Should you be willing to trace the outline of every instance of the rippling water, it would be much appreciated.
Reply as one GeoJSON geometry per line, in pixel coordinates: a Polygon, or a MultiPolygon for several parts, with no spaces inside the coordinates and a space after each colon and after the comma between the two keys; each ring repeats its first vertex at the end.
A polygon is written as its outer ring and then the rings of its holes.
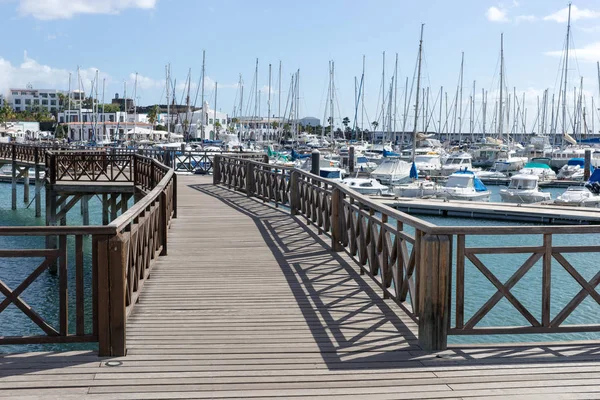
{"type": "MultiPolygon", "coordinates": [[[[57,327],[58,311],[58,276],[45,272],[31,284],[21,297],[52,325],[57,327]]],[[[45,217],[35,219],[34,203],[28,208],[22,201],[23,185],[18,185],[18,211],[11,211],[11,184],[0,183],[0,225],[9,226],[44,225],[45,217]]],[[[448,340],[452,343],[487,343],[510,342],[600,339],[600,333],[572,333],[571,334],[458,336],[451,336],[448,340]]],[[[495,293],[495,287],[471,264],[467,261],[465,275],[465,321],[495,293]]],[[[533,314],[537,319],[541,320],[541,259],[516,285],[511,291],[533,314]]],[[[552,270],[552,316],[556,315],[582,287],[554,260],[552,270]]],[[[14,290],[23,280],[43,260],[28,258],[0,258],[0,279],[14,290]]],[[[0,335],[4,336],[28,334],[42,334],[41,330],[12,304],[0,314],[0,335]]],[[[500,236],[473,236],[467,238],[467,246],[538,246],[542,244],[542,235],[504,235],[500,236]]],[[[530,255],[512,255],[480,255],[481,260],[504,283],[530,255]]],[[[477,326],[505,326],[527,323],[507,300],[503,298],[477,326]]],[[[565,324],[600,324],[600,306],[590,298],[586,298],[565,322],[565,324]]],[[[600,270],[595,253],[564,254],[585,279],[589,280],[600,270]]],[[[439,225],[454,226],[474,225],[483,226],[503,225],[528,226],[533,224],[424,216],[426,220],[439,225]]],[[[71,344],[67,345],[0,346],[0,352],[46,350],[95,349],[97,344],[71,344]]],[[[44,239],[33,237],[0,237],[0,249],[15,248],[44,248],[44,239]]],[[[554,245],[600,245],[600,235],[553,235],[554,245]]],[[[74,259],[69,259],[70,328],[74,330],[74,259]]],[[[84,242],[85,252],[85,270],[86,294],[91,292],[91,243],[87,238],[84,242]]],[[[101,225],[101,203],[98,197],[93,197],[90,203],[90,224],[101,225]]],[[[79,204],[68,213],[68,225],[81,225],[82,221],[79,204]]],[[[87,330],[91,327],[91,301],[86,302],[87,330]]],[[[492,201],[499,200],[499,187],[491,185],[492,201]]],[[[553,199],[565,189],[544,189],[552,193],[553,199]]],[[[74,244],[72,239],[68,244],[72,256],[74,244]]],[[[34,191],[31,185],[31,198],[33,201],[34,191]]],[[[0,294],[0,302],[5,298],[0,294]]]]}

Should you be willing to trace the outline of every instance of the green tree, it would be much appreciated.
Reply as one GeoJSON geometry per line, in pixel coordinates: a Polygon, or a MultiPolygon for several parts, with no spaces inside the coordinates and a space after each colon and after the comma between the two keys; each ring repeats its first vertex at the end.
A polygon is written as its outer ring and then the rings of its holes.
{"type": "Polygon", "coordinates": [[[373,131],[377,131],[376,130],[378,126],[379,125],[377,121],[373,121],[371,124],[373,127],[373,131]]]}
{"type": "Polygon", "coordinates": [[[155,126],[154,130],[161,131],[167,131],[167,130],[166,126],[159,124],[155,126]]]}
{"type": "Polygon", "coordinates": [[[344,117],[342,121],[342,123],[347,129],[348,125],[349,127],[350,121],[349,117],[344,117]]]}
{"type": "Polygon", "coordinates": [[[214,124],[215,130],[217,134],[218,135],[220,131],[220,130],[222,127],[221,123],[217,120],[214,124]]]}
{"type": "Polygon", "coordinates": [[[120,111],[120,109],[121,109],[119,104],[105,103],[107,104],[99,104],[98,107],[99,111],[102,111],[106,113],[115,113],[120,111]]]}
{"type": "Polygon", "coordinates": [[[2,106],[1,108],[0,106],[0,124],[3,124],[6,129],[6,122],[10,121],[16,117],[15,113],[11,106],[8,102],[4,102],[2,106]]]}
{"type": "MultiPolygon", "coordinates": [[[[154,105],[149,111],[147,115],[148,120],[151,125],[154,126],[156,123],[157,122],[160,111],[158,105],[154,105]]],[[[117,105],[116,105],[117,107],[119,106],[117,105]]]]}

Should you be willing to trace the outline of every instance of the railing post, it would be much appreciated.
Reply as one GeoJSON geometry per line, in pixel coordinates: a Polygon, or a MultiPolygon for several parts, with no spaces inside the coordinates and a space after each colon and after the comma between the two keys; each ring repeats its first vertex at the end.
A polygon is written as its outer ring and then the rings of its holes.
{"type": "Polygon", "coordinates": [[[216,185],[220,183],[221,179],[220,172],[221,174],[220,165],[220,160],[221,156],[219,155],[214,155],[213,160],[213,184],[216,185]]]}
{"type": "Polygon", "coordinates": [[[253,164],[249,161],[246,161],[246,177],[245,188],[247,196],[247,197],[251,197],[253,194],[255,185],[254,184],[253,164]]]}
{"type": "Polygon", "coordinates": [[[333,188],[331,196],[331,245],[332,251],[337,252],[342,251],[343,249],[342,243],[341,216],[340,216],[342,208],[342,191],[337,188],[333,188]]]}
{"type": "Polygon", "coordinates": [[[290,176],[290,215],[299,215],[300,203],[299,179],[299,174],[296,170],[292,170],[290,176]]]}
{"type": "Polygon", "coordinates": [[[168,227],[168,218],[169,218],[167,210],[167,199],[165,191],[160,193],[159,200],[160,214],[159,218],[160,218],[159,226],[162,249],[159,256],[166,256],[168,253],[167,245],[168,227]]]}
{"type": "Polygon", "coordinates": [[[152,158],[150,161],[150,185],[151,183],[150,189],[152,190],[156,186],[155,175],[155,168],[154,161],[152,158]]]}
{"type": "Polygon", "coordinates": [[[172,218],[176,219],[177,217],[177,190],[178,192],[177,185],[177,174],[173,173],[172,177],[173,193],[172,204],[173,210],[173,214],[172,218]]]}
{"type": "Polygon", "coordinates": [[[99,356],[122,356],[126,355],[126,257],[127,246],[125,246],[122,238],[118,236],[104,236],[98,241],[97,256],[98,279],[96,284],[98,288],[98,332],[99,356]]]}
{"type": "Polygon", "coordinates": [[[414,250],[420,251],[418,278],[419,293],[417,297],[419,321],[418,325],[419,329],[418,334],[419,345],[425,351],[436,351],[445,350],[447,346],[447,337],[450,318],[451,265],[451,253],[452,245],[450,236],[425,234],[421,239],[419,248],[414,250]]]}

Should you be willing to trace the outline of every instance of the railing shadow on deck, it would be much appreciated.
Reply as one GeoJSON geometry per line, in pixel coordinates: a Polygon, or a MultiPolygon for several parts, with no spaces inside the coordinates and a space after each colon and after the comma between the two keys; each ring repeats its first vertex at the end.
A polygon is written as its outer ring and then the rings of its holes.
{"type": "MultiPolygon", "coordinates": [[[[97,352],[91,351],[55,351],[28,353],[0,354],[0,380],[6,382],[5,378],[16,376],[27,375],[38,373],[49,372],[53,370],[62,370],[66,368],[83,367],[90,367],[90,375],[92,368],[99,367],[110,360],[99,357],[97,352]]],[[[38,382],[40,388],[46,388],[48,379],[40,379],[38,382]]],[[[36,389],[33,385],[30,389],[36,389]]]]}
{"type": "Polygon", "coordinates": [[[360,369],[415,368],[431,366],[466,366],[476,364],[510,365],[517,364],[579,363],[600,362],[600,346],[597,342],[526,344],[505,344],[453,345],[444,351],[434,352],[422,350],[418,347],[417,338],[409,325],[414,322],[396,305],[382,300],[373,284],[363,279],[359,274],[356,262],[343,253],[331,252],[327,236],[320,236],[314,228],[305,225],[298,217],[292,216],[287,212],[223,186],[196,184],[189,187],[218,199],[253,220],[285,275],[293,295],[300,305],[312,300],[314,307],[302,307],[302,313],[319,347],[322,356],[329,369],[360,369]],[[374,332],[384,333],[383,340],[360,341],[374,332]],[[359,286],[350,291],[339,288],[349,279],[359,286]],[[359,294],[366,295],[367,299],[353,300],[359,294]],[[343,333],[354,330],[354,336],[349,338],[343,333]],[[331,314],[345,312],[345,316],[331,314]],[[337,263],[337,268],[326,264],[337,263]],[[336,308],[341,304],[348,308],[336,308]]]}
{"type": "Polygon", "coordinates": [[[302,314],[319,348],[324,360],[331,369],[363,368],[369,365],[374,368],[397,367],[411,364],[412,350],[418,351],[417,339],[411,329],[416,329],[410,317],[404,318],[414,326],[408,326],[389,305],[380,300],[374,289],[362,279],[348,258],[327,249],[325,241],[309,228],[298,222],[296,217],[290,218],[289,214],[240,195],[222,187],[201,184],[189,186],[194,189],[218,199],[253,220],[288,281],[291,293],[301,308],[302,314]],[[344,285],[350,281],[353,285],[344,285]],[[312,306],[302,306],[308,303],[312,306]]]}

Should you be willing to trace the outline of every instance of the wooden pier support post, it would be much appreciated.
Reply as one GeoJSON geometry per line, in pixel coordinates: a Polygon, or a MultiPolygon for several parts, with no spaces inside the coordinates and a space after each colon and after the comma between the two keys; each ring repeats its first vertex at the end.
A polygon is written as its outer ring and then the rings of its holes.
{"type": "Polygon", "coordinates": [[[352,174],[355,172],[355,148],[354,146],[350,146],[349,148],[348,159],[348,171],[351,175],[352,174]]]}
{"type": "Polygon", "coordinates": [[[104,236],[97,241],[96,262],[98,277],[98,334],[99,356],[126,356],[126,265],[127,247],[120,236],[104,236]]]}
{"type": "Polygon", "coordinates": [[[290,176],[290,215],[298,215],[300,207],[300,195],[299,178],[299,174],[296,170],[292,170],[290,176]]]}
{"type": "Polygon", "coordinates": [[[86,226],[90,224],[89,213],[89,202],[90,196],[88,195],[83,195],[81,198],[80,202],[81,206],[82,222],[84,226],[86,226]]]}
{"type": "Polygon", "coordinates": [[[23,180],[23,201],[26,205],[27,204],[29,203],[30,195],[30,190],[29,183],[30,185],[29,173],[29,169],[30,168],[26,167],[22,170],[21,176],[22,174],[23,180]]]}
{"type": "Polygon", "coordinates": [[[331,247],[333,252],[338,252],[343,250],[342,239],[342,231],[341,218],[343,218],[343,202],[343,194],[341,190],[337,188],[334,188],[331,195],[331,247]]]}
{"type": "Polygon", "coordinates": [[[220,167],[219,165],[221,156],[219,155],[214,155],[212,164],[213,176],[213,184],[216,185],[220,183],[221,179],[220,171],[220,167]]]}
{"type": "Polygon", "coordinates": [[[419,249],[420,255],[419,259],[418,282],[419,289],[417,297],[419,321],[418,326],[418,336],[419,344],[424,351],[439,351],[447,349],[447,338],[450,319],[450,293],[451,289],[452,241],[451,236],[443,235],[433,235],[425,234],[421,239],[419,249]]]}
{"type": "MultiPolygon", "coordinates": [[[[46,226],[56,226],[57,198],[56,192],[52,190],[47,190],[45,198],[46,208],[45,212],[46,220],[46,226]]],[[[46,235],[46,249],[57,249],[57,236],[53,235],[46,235]]],[[[56,261],[51,264],[48,270],[55,275],[57,272],[57,266],[56,261]]]]}
{"type": "Polygon", "coordinates": [[[13,143],[12,148],[12,179],[11,184],[12,182],[11,192],[12,198],[11,196],[12,202],[12,210],[16,210],[17,208],[17,174],[18,166],[16,162],[16,155],[15,146],[13,143]]]}
{"type": "Polygon", "coordinates": [[[591,169],[591,149],[586,149],[584,155],[584,174],[583,181],[585,182],[590,179],[591,169]]]}
{"type": "Polygon", "coordinates": [[[254,173],[253,174],[254,165],[249,161],[247,161],[245,165],[245,175],[246,173],[245,182],[245,189],[247,197],[251,197],[253,194],[255,186],[254,173]]]}
{"type": "Polygon", "coordinates": [[[108,195],[106,194],[102,194],[102,225],[108,225],[109,223],[109,208],[108,195]]]}
{"type": "Polygon", "coordinates": [[[318,176],[320,175],[320,154],[319,150],[316,149],[312,151],[311,156],[311,173],[318,176]]]}
{"type": "Polygon", "coordinates": [[[41,189],[43,185],[43,182],[40,176],[41,167],[38,163],[38,153],[36,150],[36,154],[35,179],[35,217],[37,218],[41,217],[41,189]]]}

